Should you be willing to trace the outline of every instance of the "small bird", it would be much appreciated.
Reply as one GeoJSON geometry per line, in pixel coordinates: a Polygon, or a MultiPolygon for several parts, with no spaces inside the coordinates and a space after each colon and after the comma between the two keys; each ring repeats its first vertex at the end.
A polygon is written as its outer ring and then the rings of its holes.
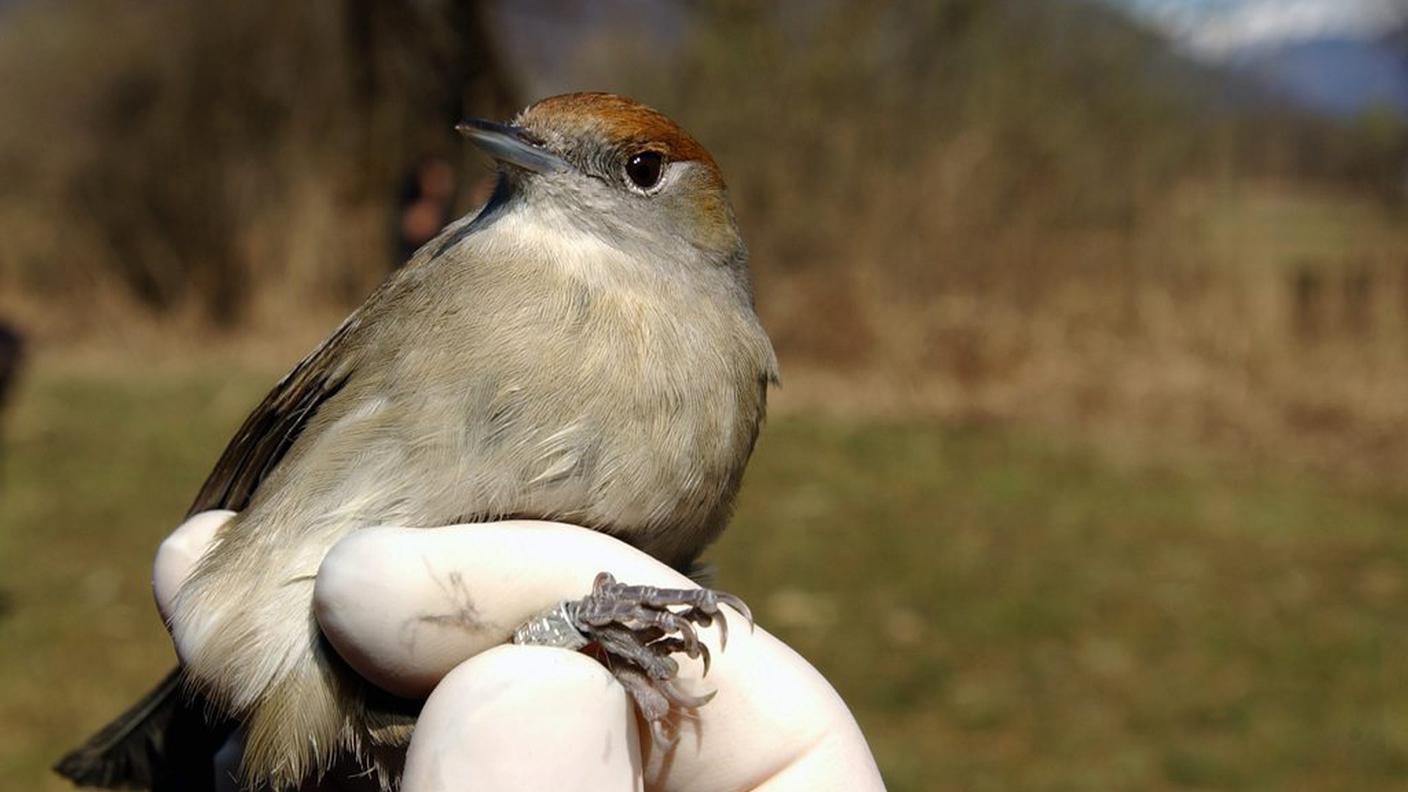
{"type": "MultiPolygon", "coordinates": [[[[191,506],[191,514],[217,508],[236,510],[177,597],[171,629],[200,631],[199,651],[148,696],[58,765],[59,772],[82,784],[190,790],[211,787],[213,753],[237,726],[245,729],[244,782],[282,791],[350,759],[392,788],[419,703],[397,699],[358,678],[320,638],[312,610],[314,578],[326,551],[347,534],[373,525],[437,526],[514,517],[568,521],[610,534],[683,570],[725,527],[764,415],[768,386],[777,382],[776,356],[755,313],[745,251],[721,173],[706,149],[666,116],[632,100],[607,93],[576,93],[543,99],[508,124],[470,119],[456,128],[499,163],[498,181],[489,202],[430,241],[280,382],[239,429],[191,506]]],[[[589,618],[576,624],[589,637],[616,613],[675,604],[688,606],[684,620],[707,626],[723,595],[652,592],[643,603],[639,587],[617,585],[603,574],[589,618]]],[[[662,624],[632,631],[616,624],[617,633],[638,640],[634,660],[691,644],[679,638],[661,641],[662,624]]],[[[639,673],[628,688],[640,703],[681,700],[668,686],[642,690],[639,673]]],[[[661,708],[641,706],[648,719],[658,720],[661,708]]]]}

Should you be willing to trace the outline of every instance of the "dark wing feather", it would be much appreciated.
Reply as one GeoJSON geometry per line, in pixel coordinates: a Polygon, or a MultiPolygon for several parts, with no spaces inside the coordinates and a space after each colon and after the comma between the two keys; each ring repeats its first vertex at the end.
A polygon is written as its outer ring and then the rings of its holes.
{"type": "Polygon", "coordinates": [[[56,772],[80,786],[93,787],[150,789],[156,792],[199,792],[215,788],[214,755],[235,727],[233,722],[211,723],[204,716],[204,703],[182,695],[180,671],[175,669],[150,693],[79,748],[64,757],[55,767],[56,772]]]}
{"type": "Polygon", "coordinates": [[[355,314],[280,381],[246,420],[231,440],[197,495],[187,515],[213,509],[241,510],[247,505],[255,491],[282,459],[319,407],[342,388],[351,372],[350,367],[344,365],[345,341],[360,322],[355,314]]]}

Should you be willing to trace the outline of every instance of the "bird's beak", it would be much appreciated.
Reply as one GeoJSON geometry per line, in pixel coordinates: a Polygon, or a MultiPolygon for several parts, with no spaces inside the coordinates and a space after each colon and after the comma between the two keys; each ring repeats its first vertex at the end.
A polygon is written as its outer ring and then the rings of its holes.
{"type": "Polygon", "coordinates": [[[497,160],[536,173],[551,173],[571,170],[572,166],[565,160],[534,142],[522,128],[479,119],[467,119],[457,124],[455,128],[485,153],[497,160]]]}

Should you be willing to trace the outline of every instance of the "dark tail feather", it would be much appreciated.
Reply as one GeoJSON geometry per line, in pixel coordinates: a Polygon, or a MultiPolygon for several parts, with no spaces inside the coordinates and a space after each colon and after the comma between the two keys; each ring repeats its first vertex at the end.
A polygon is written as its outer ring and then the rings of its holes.
{"type": "Polygon", "coordinates": [[[168,674],[156,688],[77,749],[62,758],[53,769],[79,786],[160,790],[169,789],[193,792],[214,788],[214,756],[233,728],[229,723],[210,723],[205,717],[203,702],[197,697],[184,694],[178,669],[168,674]]]}

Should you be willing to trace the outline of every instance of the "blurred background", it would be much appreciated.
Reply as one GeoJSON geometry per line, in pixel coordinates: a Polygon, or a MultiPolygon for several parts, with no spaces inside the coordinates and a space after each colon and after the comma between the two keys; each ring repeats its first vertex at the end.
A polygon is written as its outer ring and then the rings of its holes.
{"type": "Polygon", "coordinates": [[[0,777],[17,789],[64,789],[46,767],[160,677],[172,657],[148,594],[148,563],[237,425],[273,382],[427,237],[483,200],[489,166],[450,132],[462,113],[503,118],[538,97],[580,88],[625,92],[673,115],[717,155],[752,253],[759,311],[777,346],[784,375],[732,529],[710,554],[726,587],[824,671],[855,710],[892,789],[1388,789],[1408,786],[1408,76],[1408,3],[1401,0],[659,0],[329,0],[314,4],[262,0],[5,0],[0,3],[0,654],[0,777]]]}

